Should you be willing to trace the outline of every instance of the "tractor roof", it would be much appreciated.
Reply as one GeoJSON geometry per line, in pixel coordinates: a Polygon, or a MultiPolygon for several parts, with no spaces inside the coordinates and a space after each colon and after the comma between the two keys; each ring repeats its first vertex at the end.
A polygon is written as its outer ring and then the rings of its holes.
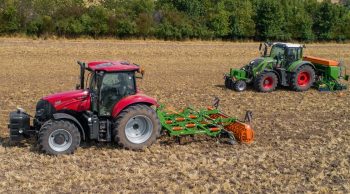
{"type": "Polygon", "coordinates": [[[294,48],[303,47],[303,45],[299,44],[290,43],[276,42],[272,44],[275,45],[280,45],[290,48],[294,48]]]}
{"type": "Polygon", "coordinates": [[[93,71],[105,71],[110,72],[127,71],[135,71],[139,70],[139,66],[134,64],[130,64],[129,62],[121,61],[96,61],[92,62],[89,62],[87,65],[89,70],[90,69],[93,71]]]}

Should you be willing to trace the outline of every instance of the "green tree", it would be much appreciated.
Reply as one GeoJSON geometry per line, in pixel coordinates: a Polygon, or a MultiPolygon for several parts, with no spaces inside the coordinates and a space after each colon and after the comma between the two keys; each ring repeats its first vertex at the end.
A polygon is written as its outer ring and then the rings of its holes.
{"type": "Polygon", "coordinates": [[[255,34],[255,23],[253,19],[254,17],[254,9],[252,3],[248,0],[226,0],[225,2],[225,6],[227,10],[230,14],[229,15],[229,31],[230,38],[236,39],[237,38],[253,38],[255,34]]]}
{"type": "Polygon", "coordinates": [[[283,30],[285,27],[283,11],[278,1],[273,0],[262,0],[257,2],[256,9],[256,16],[255,20],[256,24],[256,34],[259,39],[266,40],[266,39],[271,40],[284,40],[286,39],[285,34],[283,30]]]}
{"type": "Polygon", "coordinates": [[[287,0],[283,0],[283,5],[285,21],[285,33],[289,35],[290,38],[300,40],[304,40],[309,41],[314,39],[314,34],[312,30],[313,22],[312,16],[306,10],[304,1],[300,0],[291,1],[287,0]]]}
{"type": "Polygon", "coordinates": [[[222,37],[226,36],[229,32],[229,11],[228,13],[225,9],[225,6],[223,2],[219,2],[213,8],[208,11],[209,12],[207,18],[208,16],[208,23],[207,23],[210,30],[212,30],[214,35],[217,37],[222,37]]]}
{"type": "Polygon", "coordinates": [[[11,33],[15,33],[20,31],[20,20],[15,3],[11,1],[7,1],[6,3],[5,1],[5,6],[3,10],[1,11],[0,20],[0,33],[7,33],[7,34],[11,33]]]}
{"type": "Polygon", "coordinates": [[[332,29],[335,23],[336,17],[333,7],[333,4],[329,1],[323,1],[319,7],[318,10],[318,14],[316,15],[314,24],[313,28],[319,40],[330,40],[333,38],[332,33],[332,29]]]}
{"type": "Polygon", "coordinates": [[[89,7],[87,13],[84,13],[81,17],[81,22],[85,29],[85,32],[89,35],[94,36],[92,37],[97,37],[100,35],[105,35],[108,31],[108,21],[109,17],[108,12],[104,7],[98,6],[91,6],[93,7],[89,7]]]}
{"type": "Polygon", "coordinates": [[[347,39],[348,38],[350,34],[349,35],[350,29],[349,31],[350,17],[350,13],[348,9],[344,7],[341,6],[337,6],[337,9],[335,9],[335,22],[331,30],[332,38],[338,41],[343,41],[347,39]]]}

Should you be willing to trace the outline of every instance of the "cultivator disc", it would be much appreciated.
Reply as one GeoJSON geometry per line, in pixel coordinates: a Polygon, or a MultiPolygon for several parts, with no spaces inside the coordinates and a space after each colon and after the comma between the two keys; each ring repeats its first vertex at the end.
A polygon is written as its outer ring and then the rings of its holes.
{"type": "MultiPolygon", "coordinates": [[[[230,117],[220,111],[216,108],[212,107],[208,107],[207,109],[202,109],[198,111],[190,107],[178,111],[170,110],[166,110],[164,106],[160,106],[157,110],[158,116],[163,127],[168,133],[171,136],[180,137],[180,136],[201,134],[206,135],[212,137],[219,137],[223,134],[228,134],[229,138],[238,142],[251,143],[254,137],[254,132],[248,123],[246,124],[237,120],[236,118],[230,117]]],[[[247,112],[250,121],[251,117],[251,113],[247,112]]]]}

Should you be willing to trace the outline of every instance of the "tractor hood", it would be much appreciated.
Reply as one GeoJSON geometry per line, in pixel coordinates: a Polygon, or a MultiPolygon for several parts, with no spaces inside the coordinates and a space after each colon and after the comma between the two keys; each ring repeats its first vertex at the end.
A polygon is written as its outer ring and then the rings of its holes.
{"type": "Polygon", "coordinates": [[[77,98],[88,95],[88,91],[86,90],[72,90],[74,91],[69,91],[57,93],[50,95],[47,96],[42,99],[49,101],[51,103],[53,103],[57,101],[58,100],[65,101],[63,100],[68,100],[73,98],[77,98]]]}
{"type": "Polygon", "coordinates": [[[89,107],[85,107],[88,106],[86,99],[90,98],[89,97],[89,93],[88,90],[72,90],[74,91],[70,91],[58,93],[50,95],[42,98],[47,101],[57,110],[67,109],[77,111],[83,111],[89,107]]]}
{"type": "Polygon", "coordinates": [[[274,59],[270,57],[260,57],[258,58],[257,58],[251,61],[248,65],[249,66],[255,67],[262,63],[262,62],[266,62],[269,63],[274,61],[274,59]]]}

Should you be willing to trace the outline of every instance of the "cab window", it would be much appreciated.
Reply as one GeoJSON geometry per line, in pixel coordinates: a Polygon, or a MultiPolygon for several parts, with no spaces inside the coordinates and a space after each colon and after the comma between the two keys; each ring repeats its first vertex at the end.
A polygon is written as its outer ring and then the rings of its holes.
{"type": "Polygon", "coordinates": [[[287,59],[290,63],[291,62],[298,60],[299,51],[298,50],[300,49],[296,48],[289,48],[287,52],[287,59]]]}
{"type": "Polygon", "coordinates": [[[274,58],[280,55],[282,55],[283,57],[285,50],[283,47],[277,46],[273,46],[273,48],[271,50],[270,57],[274,58]]]}

